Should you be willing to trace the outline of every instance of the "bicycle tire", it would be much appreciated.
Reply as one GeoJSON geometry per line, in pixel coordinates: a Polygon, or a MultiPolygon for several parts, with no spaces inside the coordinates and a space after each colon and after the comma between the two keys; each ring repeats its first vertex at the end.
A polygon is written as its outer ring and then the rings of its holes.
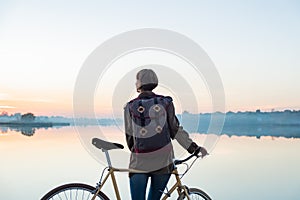
{"type": "MultiPolygon", "coordinates": [[[[57,200],[55,199],[62,200],[88,200],[92,198],[93,194],[94,191],[95,193],[95,187],[86,184],[78,183],[72,183],[68,184],[65,184],[57,187],[53,189],[46,194],[40,199],[43,200],[57,200]]],[[[97,196],[96,200],[109,200],[109,199],[104,193],[100,191],[100,192],[97,196]]]]}
{"type": "MultiPolygon", "coordinates": [[[[199,189],[195,188],[190,188],[188,189],[189,193],[189,198],[192,200],[212,200],[209,196],[208,194],[207,194],[203,191],[199,189]]],[[[187,198],[186,199],[186,195],[183,191],[183,193],[181,193],[178,199],[179,200],[186,200],[187,198]]]]}

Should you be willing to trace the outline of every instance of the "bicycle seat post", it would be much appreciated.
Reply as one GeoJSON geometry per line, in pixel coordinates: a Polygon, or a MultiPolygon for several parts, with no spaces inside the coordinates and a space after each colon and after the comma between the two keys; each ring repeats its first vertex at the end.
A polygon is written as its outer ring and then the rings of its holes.
{"type": "Polygon", "coordinates": [[[112,167],[111,160],[109,155],[108,150],[102,149],[102,150],[105,154],[108,166],[111,168],[112,167]]]}

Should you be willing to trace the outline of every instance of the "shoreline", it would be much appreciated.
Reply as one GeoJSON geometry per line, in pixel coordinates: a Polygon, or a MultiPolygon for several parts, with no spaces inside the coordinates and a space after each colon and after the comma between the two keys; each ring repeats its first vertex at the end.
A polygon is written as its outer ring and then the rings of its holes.
{"type": "Polygon", "coordinates": [[[22,122],[24,121],[20,122],[16,121],[14,122],[0,122],[0,128],[1,126],[4,127],[45,127],[62,126],[70,126],[70,123],[64,122],[22,122]]]}

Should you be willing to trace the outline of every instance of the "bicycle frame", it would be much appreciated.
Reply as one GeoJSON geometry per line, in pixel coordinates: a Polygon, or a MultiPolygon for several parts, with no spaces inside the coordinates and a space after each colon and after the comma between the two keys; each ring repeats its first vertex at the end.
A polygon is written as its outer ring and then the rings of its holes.
{"type": "MultiPolygon", "coordinates": [[[[114,188],[115,194],[117,200],[121,200],[121,199],[117,183],[116,181],[115,172],[142,172],[137,170],[126,169],[116,168],[112,167],[110,157],[108,151],[102,149],[102,150],[105,154],[108,166],[108,167],[103,170],[102,175],[98,184],[97,183],[96,191],[94,195],[91,200],[95,200],[95,199],[110,176],[111,176],[112,183],[114,188]],[[103,174],[106,169],[108,170],[108,172],[102,181],[103,174]]],[[[182,191],[182,190],[184,191],[188,198],[188,192],[187,187],[182,185],[181,180],[179,176],[177,168],[175,168],[172,172],[171,174],[175,175],[176,181],[175,183],[168,192],[163,196],[162,200],[165,200],[170,197],[173,192],[177,189],[178,195],[180,195],[182,191]]]]}
{"type": "MultiPolygon", "coordinates": [[[[61,195],[63,196],[77,199],[78,195],[85,197],[85,193],[88,197],[88,198],[94,200],[99,197],[102,199],[110,199],[101,191],[107,180],[111,177],[112,182],[117,200],[121,200],[121,198],[115,175],[115,172],[143,173],[148,173],[144,171],[128,169],[114,168],[111,163],[110,156],[108,151],[114,149],[122,149],[125,147],[121,144],[104,141],[98,138],[93,138],[92,142],[97,148],[103,150],[101,151],[105,153],[108,166],[103,169],[100,179],[96,186],[96,187],[89,185],[81,183],[74,183],[64,184],[57,187],[51,190],[41,198],[43,199],[48,200],[55,198],[55,197],[61,199],[61,195]],[[109,171],[104,178],[104,173],[107,169],[109,171]]],[[[198,188],[190,188],[184,185],[182,185],[181,180],[184,175],[189,171],[195,162],[199,158],[203,158],[203,156],[198,154],[199,152],[197,151],[184,159],[178,160],[173,160],[174,166],[182,164],[186,164],[186,169],[183,173],[179,174],[177,168],[176,168],[170,173],[174,175],[176,180],[174,184],[169,191],[167,188],[160,192],[164,193],[162,200],[167,200],[176,189],[179,199],[187,199],[189,200],[194,197],[199,198],[206,200],[212,200],[207,193],[202,190],[198,188]],[[188,163],[189,159],[196,157],[193,161],[188,163]]]]}

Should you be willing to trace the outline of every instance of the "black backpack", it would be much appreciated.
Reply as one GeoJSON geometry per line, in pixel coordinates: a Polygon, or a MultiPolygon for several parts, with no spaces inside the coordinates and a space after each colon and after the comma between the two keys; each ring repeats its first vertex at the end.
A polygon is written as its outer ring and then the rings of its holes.
{"type": "Polygon", "coordinates": [[[134,151],[137,153],[146,153],[155,151],[164,147],[168,145],[171,141],[168,123],[167,120],[167,108],[172,101],[171,97],[157,96],[145,99],[139,98],[133,100],[129,102],[129,109],[132,122],[134,141],[134,151]]]}

